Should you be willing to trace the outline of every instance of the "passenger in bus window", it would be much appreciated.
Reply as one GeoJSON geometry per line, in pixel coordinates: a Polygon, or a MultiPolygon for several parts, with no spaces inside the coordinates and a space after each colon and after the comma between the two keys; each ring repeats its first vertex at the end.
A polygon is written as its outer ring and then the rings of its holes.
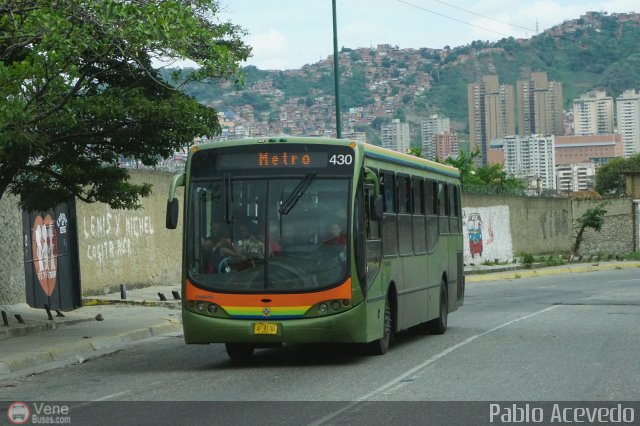
{"type": "Polygon", "coordinates": [[[342,232],[340,225],[336,223],[332,223],[328,229],[328,239],[323,244],[333,244],[346,245],[347,241],[346,236],[342,232]]]}
{"type": "Polygon", "coordinates": [[[252,233],[253,224],[249,221],[243,221],[238,226],[238,239],[233,243],[238,253],[247,258],[262,258],[264,255],[264,243],[262,239],[257,237],[253,231],[252,233]]]}

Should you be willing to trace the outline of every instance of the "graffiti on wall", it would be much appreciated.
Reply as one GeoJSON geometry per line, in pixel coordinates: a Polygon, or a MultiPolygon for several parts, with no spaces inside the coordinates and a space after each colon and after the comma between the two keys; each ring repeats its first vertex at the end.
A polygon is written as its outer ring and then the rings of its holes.
{"type": "Polygon", "coordinates": [[[114,259],[131,257],[135,250],[136,242],[155,233],[150,215],[139,215],[121,212],[107,212],[106,214],[98,216],[91,215],[82,219],[83,234],[86,244],[86,257],[89,261],[101,264],[110,259],[114,259]]]}
{"type": "Polygon", "coordinates": [[[493,260],[507,261],[513,257],[513,252],[510,228],[509,206],[494,206],[492,207],[479,207],[463,208],[464,258],[465,256],[465,263],[480,263],[485,260],[493,260]]]}
{"type": "Polygon", "coordinates": [[[54,290],[56,284],[57,270],[57,237],[56,224],[50,215],[46,215],[46,217],[40,216],[36,216],[32,230],[32,252],[35,270],[40,285],[47,296],[51,296],[54,290]]]}

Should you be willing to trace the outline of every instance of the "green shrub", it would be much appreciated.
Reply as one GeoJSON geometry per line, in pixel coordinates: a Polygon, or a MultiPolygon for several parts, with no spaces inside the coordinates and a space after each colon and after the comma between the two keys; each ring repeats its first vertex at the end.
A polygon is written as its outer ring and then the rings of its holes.
{"type": "Polygon", "coordinates": [[[627,260],[640,260],[640,252],[639,252],[635,251],[637,252],[632,252],[626,255],[625,258],[627,260]]]}
{"type": "Polygon", "coordinates": [[[520,255],[522,264],[527,265],[531,265],[534,263],[535,259],[533,255],[528,253],[523,253],[520,255]]]}

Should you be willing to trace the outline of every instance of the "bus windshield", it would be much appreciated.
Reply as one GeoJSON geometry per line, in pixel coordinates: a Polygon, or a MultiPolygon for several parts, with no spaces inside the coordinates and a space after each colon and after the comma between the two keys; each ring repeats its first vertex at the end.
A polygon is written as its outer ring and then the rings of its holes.
{"type": "Polygon", "coordinates": [[[241,292],[254,293],[315,291],[337,285],[347,277],[348,225],[349,178],[324,177],[308,174],[295,178],[281,178],[270,176],[246,178],[228,176],[224,178],[202,179],[191,183],[189,198],[190,225],[187,231],[186,252],[189,277],[193,283],[205,289],[224,292],[241,292]]]}

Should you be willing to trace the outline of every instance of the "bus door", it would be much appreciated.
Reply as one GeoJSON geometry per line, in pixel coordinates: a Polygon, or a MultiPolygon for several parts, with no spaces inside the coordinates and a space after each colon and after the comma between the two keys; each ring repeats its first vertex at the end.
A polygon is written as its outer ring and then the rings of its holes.
{"type": "MultiPolygon", "coordinates": [[[[372,184],[364,184],[364,191],[365,217],[366,243],[366,288],[368,293],[380,269],[382,254],[382,249],[380,229],[380,222],[375,213],[375,196],[376,192],[372,184]]],[[[380,291],[383,289],[376,289],[380,291]]]]}

